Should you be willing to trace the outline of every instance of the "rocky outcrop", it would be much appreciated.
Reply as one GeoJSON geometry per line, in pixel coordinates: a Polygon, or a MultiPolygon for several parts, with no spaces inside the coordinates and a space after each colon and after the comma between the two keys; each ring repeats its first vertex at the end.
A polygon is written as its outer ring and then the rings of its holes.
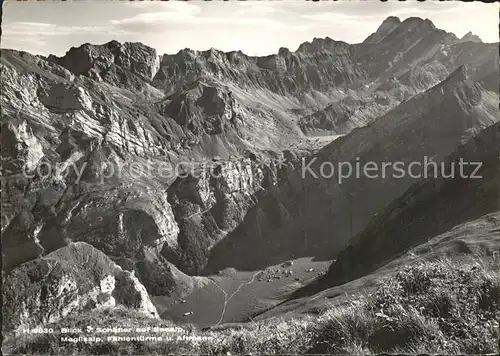
{"type": "MultiPolygon", "coordinates": [[[[364,86],[365,92],[359,88],[354,92],[346,91],[346,96],[311,114],[301,117],[299,121],[302,130],[307,133],[328,132],[345,134],[355,128],[360,127],[383,115],[403,101],[438,84],[461,65],[467,64],[467,74],[469,78],[479,82],[486,89],[495,92],[498,85],[497,76],[490,69],[499,67],[498,57],[494,52],[494,46],[486,45],[480,49],[481,44],[472,42],[465,44],[454,35],[437,29],[431,21],[413,17],[401,22],[399,18],[391,16],[385,20],[376,32],[368,37],[363,43],[352,47],[345,46],[342,50],[350,50],[360,64],[360,69],[367,73],[370,80],[364,86]],[[360,107],[359,102],[368,103],[360,107]],[[472,51],[480,51],[480,55],[472,51]]],[[[333,51],[338,51],[333,44],[339,43],[327,38],[323,40],[315,39],[314,46],[307,43],[302,46],[312,52],[322,52],[326,47],[333,51]]]]}
{"type": "Polygon", "coordinates": [[[186,127],[194,137],[198,137],[204,134],[213,135],[226,133],[231,129],[238,129],[238,125],[243,123],[245,114],[240,106],[232,96],[232,92],[228,89],[226,89],[213,85],[206,84],[202,80],[198,80],[183,92],[168,97],[158,105],[160,112],[173,118],[182,127],[186,127]]]}
{"type": "Polygon", "coordinates": [[[22,61],[23,57],[20,53],[13,51],[4,51],[2,61],[2,72],[3,80],[2,100],[6,103],[2,108],[3,115],[10,118],[23,116],[30,126],[37,129],[34,134],[38,140],[49,140],[44,146],[50,147],[64,129],[70,128],[75,131],[80,131],[97,140],[111,145],[118,149],[141,155],[165,155],[166,151],[177,148],[182,135],[176,134],[182,131],[174,121],[163,118],[157,114],[131,107],[129,103],[133,100],[146,99],[142,93],[138,94],[124,92],[119,95],[108,87],[81,76],[73,81],[69,81],[41,69],[34,72],[30,63],[22,61]]]}
{"type": "Polygon", "coordinates": [[[225,237],[243,221],[248,210],[254,206],[263,192],[277,182],[276,172],[273,168],[258,164],[249,159],[240,161],[215,164],[202,170],[192,172],[185,178],[178,178],[171,186],[168,191],[169,201],[180,229],[177,246],[168,245],[164,246],[162,253],[166,258],[188,274],[199,274],[204,268],[211,253],[211,248],[225,237]]]}
{"type": "Polygon", "coordinates": [[[235,264],[247,268],[267,265],[295,255],[323,255],[331,258],[350,236],[360,231],[370,218],[410,185],[410,181],[368,184],[367,180],[339,185],[328,179],[301,179],[298,145],[304,146],[304,133],[347,134],[318,153],[314,171],[325,161],[352,161],[359,152],[364,161],[415,159],[424,154],[444,156],[465,139],[496,119],[496,98],[483,89],[496,90],[492,70],[499,68],[495,45],[458,41],[455,36],[435,28],[430,21],[413,18],[402,21],[388,18],[375,36],[360,44],[352,45],[326,38],[303,44],[296,52],[283,48],[276,54],[263,57],[248,56],[239,51],[230,52],[185,50],[159,58],[154,50],[141,44],[110,42],[101,46],[88,44],[69,50],[64,57],[43,57],[13,50],[2,50],[0,92],[2,119],[2,217],[3,270],[12,272],[27,264],[49,264],[43,257],[75,243],[87,243],[100,250],[124,270],[132,271],[150,295],[181,295],[192,290],[194,282],[187,274],[206,273],[235,264]],[[175,167],[180,162],[200,163],[219,156],[216,178],[204,169],[200,176],[181,177],[175,167]],[[279,171],[261,164],[279,156],[284,149],[290,165],[279,171]],[[468,64],[444,84],[436,84],[462,64],[468,64]],[[259,250],[259,257],[247,252],[259,250]],[[346,193],[353,189],[355,198],[346,193]]]}
{"type": "Polygon", "coordinates": [[[449,74],[447,68],[437,61],[434,61],[412,68],[397,79],[398,81],[406,87],[408,93],[414,90],[413,95],[417,93],[428,89],[446,79],[449,74]]]}
{"type": "Polygon", "coordinates": [[[41,258],[23,264],[10,272],[4,277],[3,288],[3,332],[21,332],[25,329],[36,327],[45,323],[54,322],[72,313],[95,308],[109,308],[119,305],[136,310],[153,318],[158,318],[158,314],[145,289],[138,280],[133,273],[123,270],[113,262],[103,253],[84,243],[74,243],[55,251],[41,258]]]}
{"type": "Polygon", "coordinates": [[[102,45],[85,44],[77,48],[73,47],[62,57],[50,56],[49,60],[57,63],[66,68],[76,75],[83,74],[97,80],[103,80],[112,73],[115,65],[132,73],[149,82],[155,76],[159,68],[160,59],[155,50],[140,43],[134,43],[128,42],[121,44],[115,40],[102,45]]]}

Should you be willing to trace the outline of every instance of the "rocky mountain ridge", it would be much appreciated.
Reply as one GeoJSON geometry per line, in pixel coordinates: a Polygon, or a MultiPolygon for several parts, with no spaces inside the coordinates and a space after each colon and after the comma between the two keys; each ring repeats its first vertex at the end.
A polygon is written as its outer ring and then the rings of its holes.
{"type": "MultiPolygon", "coordinates": [[[[349,238],[361,230],[373,215],[410,186],[410,180],[390,183],[349,180],[341,186],[330,179],[301,179],[301,158],[317,161],[311,168],[317,171],[323,162],[353,161],[358,154],[366,161],[414,159],[426,154],[440,160],[479,130],[498,120],[494,73],[499,69],[496,45],[459,41],[455,36],[435,28],[429,20],[391,18],[363,43],[353,45],[327,38],[303,44],[294,53],[282,47],[277,55],[253,57],[237,52],[183,50],[174,55],[158,56],[155,50],[139,43],[84,44],[60,57],[35,56],[25,52],[2,49],[0,95],[2,120],[1,141],[3,270],[14,278],[13,285],[32,269],[45,268],[47,255],[69,253],[74,246],[94,246],[123,270],[133,272],[150,296],[189,294],[195,287],[194,275],[215,272],[226,267],[255,268],[297,256],[314,255],[331,258],[349,238]],[[343,135],[316,154],[309,146],[310,136],[316,133],[343,135]],[[203,166],[205,162],[211,165],[181,177],[185,165],[203,166]],[[278,169],[271,163],[278,160],[287,164],[278,169]],[[336,231],[333,241],[328,231],[336,231]]],[[[31,312],[46,305],[34,302],[31,312]]],[[[41,311],[41,321],[51,319],[41,311]]]]}

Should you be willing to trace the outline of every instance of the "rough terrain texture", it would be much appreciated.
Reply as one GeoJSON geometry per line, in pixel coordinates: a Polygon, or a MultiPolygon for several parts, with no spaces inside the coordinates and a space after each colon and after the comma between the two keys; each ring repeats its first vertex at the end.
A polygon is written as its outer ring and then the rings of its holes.
{"type": "MultiPolygon", "coordinates": [[[[326,275],[302,291],[308,293],[315,292],[328,286],[340,285],[368,274],[405,253],[410,249],[450,230],[450,238],[457,237],[463,238],[465,234],[455,227],[480,218],[486,214],[500,212],[500,125],[496,123],[481,132],[459,148],[444,161],[444,175],[439,166],[436,179],[433,172],[434,167],[429,167],[429,178],[424,179],[413,185],[400,197],[394,200],[383,213],[379,214],[372,219],[363,231],[352,239],[349,244],[338,256],[326,275]],[[475,163],[460,168],[459,161],[475,163]]],[[[494,215],[484,217],[485,224],[494,224],[489,228],[493,232],[499,233],[498,222],[494,215]]],[[[464,242],[456,241],[457,246],[462,246],[460,253],[470,253],[475,252],[464,242]]],[[[489,251],[482,251],[490,256],[497,247],[494,242],[489,251]]],[[[479,238],[479,230],[475,237],[479,238]]]]}
{"type": "Polygon", "coordinates": [[[114,289],[126,295],[140,293],[133,303],[134,308],[150,310],[142,285],[150,296],[182,298],[196,290],[203,274],[210,274],[230,267],[253,271],[294,258],[309,257],[330,260],[378,214],[416,182],[412,179],[345,179],[340,185],[335,176],[327,178],[302,177],[302,157],[316,174],[323,162],[414,161],[428,155],[439,163],[484,128],[498,121],[498,45],[481,43],[471,34],[461,39],[434,26],[429,20],[389,18],[361,44],[349,44],[326,37],[302,44],[295,52],[282,47],[277,54],[257,58],[236,52],[182,50],[172,55],[159,55],[155,50],[139,43],[84,44],[59,57],[45,57],[2,48],[0,93],[1,113],[1,222],[4,281],[15,309],[6,310],[11,330],[25,324],[30,313],[35,323],[45,323],[92,305],[131,304],[114,295],[104,278],[116,280],[114,289]],[[82,258],[86,256],[98,260],[96,272],[82,258]],[[344,134],[317,152],[319,144],[344,134]],[[21,286],[33,284],[32,294],[25,294],[21,286]],[[93,278],[88,286],[79,279],[88,274],[93,278]]]}
{"type": "Polygon", "coordinates": [[[123,270],[113,262],[102,252],[85,243],[72,243],[41,258],[29,262],[9,273],[4,277],[3,290],[3,331],[17,330],[22,333],[24,329],[29,329],[48,323],[55,322],[74,312],[99,308],[113,308],[120,305],[137,311],[154,318],[158,318],[158,314],[148,295],[146,290],[133,273],[123,270]]]}

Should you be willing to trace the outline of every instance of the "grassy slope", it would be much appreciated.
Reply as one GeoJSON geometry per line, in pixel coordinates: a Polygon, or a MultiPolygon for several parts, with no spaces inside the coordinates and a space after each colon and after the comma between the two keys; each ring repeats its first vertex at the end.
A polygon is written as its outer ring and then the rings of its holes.
{"type": "MultiPolygon", "coordinates": [[[[413,354],[420,353],[459,354],[498,353],[498,321],[500,317],[500,260],[491,258],[486,262],[472,259],[467,263],[457,263],[447,259],[430,262],[422,261],[400,268],[396,275],[383,281],[378,289],[370,295],[359,294],[342,306],[331,308],[317,318],[311,316],[288,319],[273,319],[263,322],[233,326],[222,326],[203,332],[190,329],[190,333],[211,337],[208,341],[179,341],[115,343],[106,341],[100,344],[71,344],[58,342],[57,335],[48,335],[6,342],[3,349],[4,353],[73,354],[190,354],[293,354],[316,353],[368,354],[384,352],[413,354]]],[[[146,321],[127,311],[121,310],[110,313],[100,312],[68,318],[53,327],[83,326],[89,323],[98,323],[102,326],[145,326],[146,321]]]]}
{"type": "MultiPolygon", "coordinates": [[[[326,289],[314,295],[291,300],[259,316],[259,320],[274,317],[282,318],[289,315],[293,316],[299,314],[321,313],[331,306],[340,306],[350,302],[351,298],[360,292],[367,293],[373,293],[380,285],[380,281],[394,276],[403,267],[421,261],[433,261],[438,260],[444,256],[458,263],[475,258],[500,258],[497,254],[500,246],[500,211],[459,225],[448,231],[431,239],[425,243],[410,249],[406,253],[373,272],[367,275],[344,284],[326,289]]],[[[320,276],[315,282],[322,280],[320,276]]]]}

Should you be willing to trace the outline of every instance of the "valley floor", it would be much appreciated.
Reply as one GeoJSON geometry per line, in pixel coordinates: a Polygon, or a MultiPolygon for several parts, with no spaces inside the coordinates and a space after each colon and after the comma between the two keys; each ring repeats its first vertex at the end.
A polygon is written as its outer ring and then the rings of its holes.
{"type": "Polygon", "coordinates": [[[203,278],[203,283],[188,296],[182,299],[170,297],[153,297],[151,298],[162,318],[169,320],[178,324],[193,324],[201,328],[214,326],[226,323],[245,322],[251,321],[253,316],[272,308],[289,298],[290,294],[311,282],[326,271],[332,261],[316,261],[310,258],[301,258],[293,261],[293,265],[289,267],[271,266],[263,270],[255,271],[238,271],[230,269],[221,272],[217,275],[195,278],[203,278]],[[192,311],[192,315],[184,315],[192,311]],[[284,273],[289,270],[293,273],[284,273]]]}

